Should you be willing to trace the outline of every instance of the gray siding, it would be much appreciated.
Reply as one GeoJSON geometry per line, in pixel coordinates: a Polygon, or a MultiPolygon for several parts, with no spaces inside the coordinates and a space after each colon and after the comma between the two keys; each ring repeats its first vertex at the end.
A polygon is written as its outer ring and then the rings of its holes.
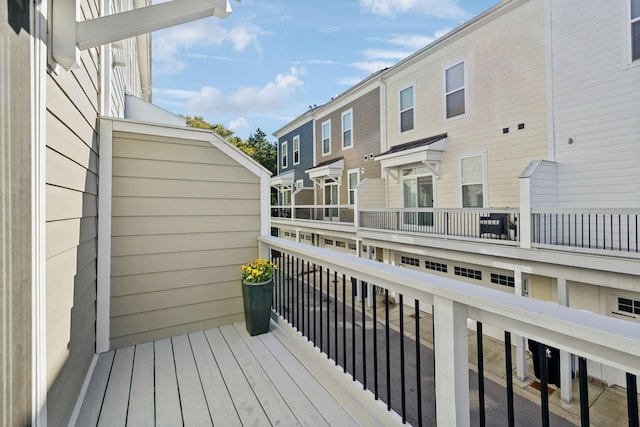
{"type": "MultiPolygon", "coordinates": [[[[95,48],[81,53],[79,67],[71,72],[61,71],[57,74],[50,74],[47,79],[46,154],[46,215],[47,327],[48,425],[65,425],[70,416],[95,351],[95,323],[97,236],[97,121],[99,114],[99,53],[95,48]]],[[[81,1],[82,15],[89,18],[98,14],[97,1],[81,1]]]]}
{"type": "Polygon", "coordinates": [[[0,351],[0,426],[29,426],[31,418],[31,256],[31,176],[30,67],[29,8],[18,9],[18,2],[0,2],[0,207],[0,321],[0,341],[3,345],[0,351]]]}
{"type": "Polygon", "coordinates": [[[117,348],[244,320],[240,281],[240,265],[257,257],[257,237],[260,233],[260,183],[258,177],[207,142],[148,136],[114,131],[113,160],[111,294],[111,348],[117,348]]]}

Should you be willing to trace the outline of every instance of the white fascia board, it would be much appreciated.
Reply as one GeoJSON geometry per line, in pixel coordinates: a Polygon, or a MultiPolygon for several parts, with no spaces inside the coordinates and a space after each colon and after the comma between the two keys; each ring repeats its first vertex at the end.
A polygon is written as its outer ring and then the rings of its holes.
{"type": "Polygon", "coordinates": [[[433,150],[425,149],[425,147],[420,147],[419,149],[409,150],[404,152],[388,154],[388,155],[374,157],[374,159],[380,161],[381,166],[383,169],[388,168],[394,168],[415,163],[430,162],[439,162],[442,160],[444,152],[439,150],[433,150]]]}
{"type": "Polygon", "coordinates": [[[295,177],[294,174],[294,170],[289,172],[270,178],[270,183],[271,187],[290,187],[293,185],[295,177]]]}
{"type": "Polygon", "coordinates": [[[344,160],[342,159],[330,164],[306,170],[305,173],[307,173],[310,179],[314,180],[320,178],[327,177],[329,178],[341,176],[344,170],[344,160]]]}

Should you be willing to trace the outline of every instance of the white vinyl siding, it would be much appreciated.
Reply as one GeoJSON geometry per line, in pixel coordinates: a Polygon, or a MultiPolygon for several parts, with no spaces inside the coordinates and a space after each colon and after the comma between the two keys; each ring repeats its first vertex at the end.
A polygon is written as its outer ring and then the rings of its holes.
{"type": "Polygon", "coordinates": [[[281,144],[281,165],[282,169],[286,169],[288,166],[288,144],[286,141],[281,144]]]}
{"type": "Polygon", "coordinates": [[[295,136],[292,141],[293,147],[293,164],[296,165],[300,163],[300,138],[299,136],[295,136]]]}
{"type": "Polygon", "coordinates": [[[635,61],[640,59],[640,0],[630,0],[630,35],[631,57],[631,61],[635,61]]]}
{"type": "Polygon", "coordinates": [[[414,129],[415,118],[414,101],[414,86],[412,85],[401,90],[399,96],[400,122],[400,133],[404,132],[409,131],[414,129]]]}
{"type": "Polygon", "coordinates": [[[322,135],[321,134],[322,140],[322,154],[327,155],[331,153],[331,120],[322,123],[321,129],[322,135]]]}
{"type": "Polygon", "coordinates": [[[353,124],[352,122],[353,114],[352,110],[350,110],[342,113],[342,148],[344,149],[352,147],[353,143],[353,124]]]}
{"type": "Polygon", "coordinates": [[[445,118],[449,119],[450,118],[462,115],[466,113],[466,78],[465,62],[461,62],[451,67],[450,67],[445,70],[445,118]]]}
{"type": "Polygon", "coordinates": [[[463,208],[483,208],[485,203],[484,200],[485,196],[484,163],[484,159],[482,155],[473,155],[475,156],[463,157],[460,158],[460,166],[461,204],[463,208]]]}

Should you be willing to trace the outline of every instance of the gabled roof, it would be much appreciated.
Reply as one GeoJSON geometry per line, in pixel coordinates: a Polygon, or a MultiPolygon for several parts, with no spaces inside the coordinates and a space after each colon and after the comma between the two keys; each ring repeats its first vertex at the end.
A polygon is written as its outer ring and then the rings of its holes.
{"type": "Polygon", "coordinates": [[[439,176],[439,164],[446,150],[446,143],[447,133],[441,134],[397,145],[385,152],[375,157],[375,160],[380,161],[381,168],[388,171],[394,169],[398,169],[407,165],[421,163],[431,169],[435,176],[439,176]]]}
{"type": "Polygon", "coordinates": [[[437,135],[402,144],[397,145],[392,147],[386,152],[376,156],[376,160],[380,160],[380,157],[409,150],[415,148],[423,147],[430,145],[447,137],[447,133],[437,135]]]}

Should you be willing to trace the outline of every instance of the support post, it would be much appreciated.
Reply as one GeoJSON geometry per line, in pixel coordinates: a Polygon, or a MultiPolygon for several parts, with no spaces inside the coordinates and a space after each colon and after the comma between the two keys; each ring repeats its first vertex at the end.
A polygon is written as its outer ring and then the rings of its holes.
{"type": "MultiPolygon", "coordinates": [[[[526,341],[524,337],[517,335],[513,335],[513,341],[515,342],[516,350],[516,376],[518,380],[523,381],[527,380],[526,363],[526,341]]],[[[523,287],[524,279],[524,272],[515,269],[514,274],[514,291],[515,295],[524,296],[524,291],[523,287]]]]}
{"type": "MultiPolygon", "coordinates": [[[[571,403],[573,395],[572,378],[572,356],[569,352],[561,350],[560,353],[560,373],[561,395],[561,400],[567,403],[571,403]]],[[[564,306],[569,306],[569,293],[566,279],[558,277],[557,282],[558,304],[564,306]]]]}

